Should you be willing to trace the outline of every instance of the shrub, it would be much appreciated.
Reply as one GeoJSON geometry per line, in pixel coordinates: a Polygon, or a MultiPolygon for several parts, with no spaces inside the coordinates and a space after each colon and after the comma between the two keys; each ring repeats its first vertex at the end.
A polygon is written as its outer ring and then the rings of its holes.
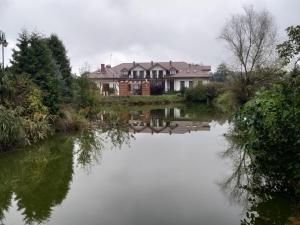
{"type": "Polygon", "coordinates": [[[48,115],[39,115],[37,116],[21,118],[21,121],[23,128],[25,132],[26,144],[29,145],[37,142],[46,138],[51,134],[52,134],[52,127],[50,123],[49,124],[49,119],[48,115]]]}
{"type": "Polygon", "coordinates": [[[86,120],[86,115],[83,114],[79,112],[79,113],[74,110],[75,109],[69,106],[62,106],[61,111],[61,117],[56,118],[54,123],[56,131],[62,131],[64,132],[70,130],[80,130],[85,128],[88,127],[89,124],[87,118],[86,120]]]}
{"type": "Polygon", "coordinates": [[[96,84],[85,76],[84,76],[76,78],[74,83],[74,87],[73,88],[74,92],[73,94],[74,98],[73,102],[76,104],[78,109],[82,108],[91,107],[96,107],[100,105],[100,99],[101,99],[100,95],[100,91],[96,84]]]}
{"type": "Polygon", "coordinates": [[[214,100],[213,104],[221,111],[225,113],[231,113],[237,111],[240,106],[240,105],[237,99],[236,100],[236,96],[233,92],[229,91],[227,91],[217,96],[214,100]]]}
{"type": "Polygon", "coordinates": [[[241,141],[242,147],[251,158],[250,167],[254,179],[259,180],[257,188],[263,187],[268,188],[275,192],[292,192],[296,194],[300,197],[300,154],[299,156],[300,140],[300,81],[296,86],[294,81],[287,81],[271,91],[265,91],[245,104],[241,111],[233,118],[234,128],[231,135],[237,140],[241,141]]]}
{"type": "Polygon", "coordinates": [[[184,96],[185,96],[185,100],[189,102],[208,102],[215,98],[220,92],[222,87],[222,84],[212,83],[208,83],[210,84],[202,85],[204,84],[199,84],[195,87],[190,88],[186,89],[184,96]]]}
{"type": "Polygon", "coordinates": [[[15,111],[11,110],[9,110],[1,106],[0,107],[0,151],[6,151],[10,148],[19,144],[20,144],[24,143],[25,139],[24,131],[21,124],[19,119],[16,115],[15,111]]]}

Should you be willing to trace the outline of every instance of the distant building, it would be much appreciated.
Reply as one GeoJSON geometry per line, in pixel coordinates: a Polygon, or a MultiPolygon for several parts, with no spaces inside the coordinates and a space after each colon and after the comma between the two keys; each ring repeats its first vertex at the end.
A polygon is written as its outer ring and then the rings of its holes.
{"type": "Polygon", "coordinates": [[[150,95],[150,93],[164,93],[172,91],[179,91],[185,88],[192,87],[200,83],[207,83],[211,81],[212,75],[210,74],[211,66],[206,66],[194,64],[190,64],[185,62],[154,62],[152,61],[148,63],[123,63],[113,67],[102,64],[100,69],[87,75],[90,79],[94,80],[100,89],[100,92],[105,95],[112,94],[123,96],[134,95],[150,95]]]}

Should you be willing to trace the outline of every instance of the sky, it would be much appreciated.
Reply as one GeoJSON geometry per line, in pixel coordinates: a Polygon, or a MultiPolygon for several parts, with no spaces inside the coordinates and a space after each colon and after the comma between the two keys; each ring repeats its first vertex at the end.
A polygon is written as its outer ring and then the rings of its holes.
{"type": "Polygon", "coordinates": [[[300,24],[300,0],[0,0],[0,30],[5,32],[9,44],[5,51],[5,60],[7,65],[19,33],[24,29],[31,31],[37,31],[45,35],[56,34],[62,39],[68,52],[74,74],[78,72],[83,65],[88,64],[94,70],[100,67],[101,63],[116,65],[123,62],[166,61],[183,61],[200,64],[211,65],[214,71],[218,64],[231,61],[232,57],[224,42],[218,38],[226,21],[234,14],[241,13],[244,6],[251,5],[257,10],[268,10],[273,17],[278,29],[278,40],[285,40],[285,28],[292,25],[300,24]]]}

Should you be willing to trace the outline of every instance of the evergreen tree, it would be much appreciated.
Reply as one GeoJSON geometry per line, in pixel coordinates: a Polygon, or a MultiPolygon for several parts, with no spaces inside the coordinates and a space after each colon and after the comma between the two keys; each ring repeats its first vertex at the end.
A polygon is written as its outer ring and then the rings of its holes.
{"type": "Polygon", "coordinates": [[[63,43],[58,37],[56,34],[52,34],[47,40],[48,46],[52,53],[53,58],[58,67],[59,72],[60,71],[62,78],[62,88],[63,96],[66,98],[71,97],[71,89],[73,78],[72,78],[70,62],[69,58],[67,56],[67,52],[63,43]]]}
{"type": "Polygon", "coordinates": [[[28,65],[30,65],[30,64],[28,60],[29,56],[29,46],[30,36],[27,31],[21,31],[23,32],[19,34],[19,38],[17,39],[17,43],[16,45],[18,49],[13,49],[13,55],[12,53],[13,60],[10,60],[10,61],[12,65],[12,71],[17,74],[21,74],[22,73],[29,70],[28,65]]]}
{"type": "Polygon", "coordinates": [[[13,71],[17,73],[24,73],[28,75],[38,86],[40,86],[44,93],[44,103],[50,110],[51,114],[56,114],[58,111],[58,107],[60,94],[59,89],[59,77],[56,71],[56,66],[52,57],[51,51],[48,47],[46,40],[36,33],[33,33],[30,35],[25,31],[20,34],[17,46],[19,50],[14,50],[13,55],[13,59],[11,60],[12,66],[13,71]]]}

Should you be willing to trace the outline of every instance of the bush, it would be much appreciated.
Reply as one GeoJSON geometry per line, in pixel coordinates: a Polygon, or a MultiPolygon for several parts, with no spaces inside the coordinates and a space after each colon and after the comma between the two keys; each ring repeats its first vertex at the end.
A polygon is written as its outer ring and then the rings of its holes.
{"type": "Polygon", "coordinates": [[[164,90],[164,89],[163,85],[155,84],[157,83],[152,83],[150,87],[150,91],[151,95],[159,95],[163,94],[164,90]]]}
{"type": "Polygon", "coordinates": [[[94,107],[98,107],[100,104],[100,91],[96,84],[85,76],[83,76],[75,79],[74,86],[73,88],[74,92],[73,94],[74,98],[73,102],[77,105],[77,109],[89,107],[93,108],[94,107]]]}
{"type": "Polygon", "coordinates": [[[16,115],[15,111],[11,110],[9,110],[1,106],[0,107],[0,151],[6,151],[10,148],[19,144],[23,144],[25,140],[24,129],[23,131],[22,127],[21,123],[19,119],[16,115]]]}
{"type": "Polygon", "coordinates": [[[61,113],[62,113],[61,117],[56,118],[55,123],[55,129],[58,131],[62,131],[64,132],[70,130],[74,130],[74,131],[83,129],[87,127],[88,127],[89,124],[86,118],[86,115],[81,114],[83,113],[78,113],[71,107],[67,106],[63,106],[61,109],[61,113]]]}
{"type": "Polygon", "coordinates": [[[299,155],[300,144],[300,80],[296,85],[294,81],[287,81],[271,91],[265,91],[245,104],[241,111],[233,118],[234,128],[231,135],[241,142],[244,149],[250,157],[251,161],[249,167],[252,173],[253,179],[259,180],[257,188],[263,187],[268,188],[275,192],[292,192],[300,197],[300,153],[299,155]]]}
{"type": "Polygon", "coordinates": [[[185,93],[184,94],[185,100],[189,102],[209,102],[215,98],[220,92],[222,87],[222,84],[212,83],[208,83],[210,84],[202,85],[204,84],[199,84],[195,87],[190,88],[186,89],[185,93]]]}
{"type": "MultiPolygon", "coordinates": [[[[35,143],[42,139],[45,139],[51,133],[52,129],[50,121],[49,111],[47,107],[43,104],[43,93],[39,87],[35,84],[25,75],[13,76],[9,74],[6,74],[3,84],[3,87],[11,87],[10,95],[3,96],[3,102],[2,104],[6,106],[7,110],[6,112],[11,112],[11,117],[6,119],[13,121],[7,121],[12,123],[17,122],[19,128],[22,132],[22,138],[16,144],[14,139],[10,140],[10,144],[6,143],[6,146],[11,147],[18,145],[28,144],[35,143]]],[[[3,114],[6,111],[2,111],[3,114]]]]}
{"type": "Polygon", "coordinates": [[[49,119],[48,115],[41,115],[37,116],[21,118],[21,121],[23,128],[25,132],[26,144],[29,145],[37,142],[46,138],[51,134],[52,134],[52,127],[50,123],[49,124],[49,119]]]}
{"type": "Polygon", "coordinates": [[[227,91],[217,96],[214,100],[213,104],[221,111],[225,113],[231,113],[237,111],[240,106],[240,105],[237,99],[236,100],[236,96],[233,92],[229,91],[227,91]]]}

